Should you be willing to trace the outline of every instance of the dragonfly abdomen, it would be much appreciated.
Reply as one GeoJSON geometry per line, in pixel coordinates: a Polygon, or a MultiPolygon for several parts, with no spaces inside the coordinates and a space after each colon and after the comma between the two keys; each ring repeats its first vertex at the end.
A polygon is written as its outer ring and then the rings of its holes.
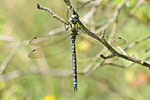
{"type": "Polygon", "coordinates": [[[76,55],[76,51],[75,42],[76,36],[72,36],[71,40],[72,38],[71,43],[72,41],[72,62],[73,72],[74,86],[74,91],[77,91],[77,64],[76,55]]]}

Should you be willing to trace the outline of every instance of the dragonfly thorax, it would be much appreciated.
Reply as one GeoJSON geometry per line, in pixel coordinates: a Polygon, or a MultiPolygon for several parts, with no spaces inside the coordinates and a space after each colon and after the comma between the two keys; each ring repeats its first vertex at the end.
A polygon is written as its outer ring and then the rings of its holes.
{"type": "Polygon", "coordinates": [[[69,21],[73,24],[77,24],[78,20],[79,22],[79,17],[76,15],[72,15],[69,19],[69,21]]]}

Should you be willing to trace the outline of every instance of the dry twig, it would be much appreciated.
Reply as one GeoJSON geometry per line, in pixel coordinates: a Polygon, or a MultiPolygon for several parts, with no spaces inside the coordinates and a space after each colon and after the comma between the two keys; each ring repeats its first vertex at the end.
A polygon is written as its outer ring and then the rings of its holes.
{"type": "MultiPolygon", "coordinates": [[[[106,47],[107,47],[108,50],[112,52],[111,53],[116,55],[121,58],[131,61],[135,63],[137,63],[146,67],[150,68],[150,63],[142,60],[138,59],[137,58],[122,54],[118,52],[112,47],[110,46],[104,38],[100,38],[97,36],[92,32],[86,28],[80,20],[78,21],[80,22],[78,22],[80,26],[84,33],[86,33],[90,36],[94,38],[100,42],[106,47]]],[[[118,12],[114,13],[114,14],[113,18],[108,22],[112,22],[111,23],[117,20],[118,16],[118,15],[123,7],[124,7],[129,0],[125,0],[120,6],[117,7],[119,8],[118,12]]],[[[64,0],[69,9],[73,14],[74,10],[74,9],[71,4],[70,0],[64,0]]],[[[105,30],[104,28],[103,30],[105,30]]]]}
{"type": "Polygon", "coordinates": [[[0,68],[0,74],[4,72],[3,71],[7,68],[7,66],[9,63],[11,61],[18,50],[20,44],[17,44],[12,50],[10,53],[3,62],[0,68]]]}

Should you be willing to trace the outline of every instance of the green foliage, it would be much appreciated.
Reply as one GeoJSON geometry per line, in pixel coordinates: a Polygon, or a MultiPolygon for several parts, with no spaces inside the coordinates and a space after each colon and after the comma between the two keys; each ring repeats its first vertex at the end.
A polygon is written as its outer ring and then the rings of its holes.
{"type": "Polygon", "coordinates": [[[0,15],[0,34],[2,34],[2,30],[4,23],[4,21],[1,17],[0,15]]]}
{"type": "Polygon", "coordinates": [[[124,1],[125,0],[116,0],[113,2],[117,5],[124,1]]]}
{"type": "MultiPolygon", "coordinates": [[[[63,40],[62,43],[49,47],[54,49],[54,53],[55,52],[65,51],[61,54],[53,57],[38,59],[32,59],[28,57],[28,55],[34,47],[28,44],[26,40],[30,40],[36,36],[42,36],[46,35],[51,31],[60,27],[64,27],[62,23],[55,19],[47,12],[36,9],[36,5],[37,1],[31,0],[17,0],[13,1],[7,0],[1,0],[0,7],[0,36],[7,36],[13,39],[13,41],[8,41],[6,38],[5,40],[0,38],[0,62],[1,66],[6,60],[6,59],[18,42],[19,40],[20,44],[19,47],[8,63],[5,70],[0,76],[0,100],[128,100],[130,98],[137,100],[148,100],[150,97],[149,93],[150,91],[149,78],[150,72],[140,65],[134,64],[129,67],[125,67],[133,63],[123,59],[118,59],[120,60],[111,62],[117,65],[106,65],[98,67],[95,71],[90,72],[85,75],[78,75],[78,91],[73,93],[73,79],[72,75],[66,77],[65,75],[72,71],[71,52],[71,47],[69,39],[63,40]],[[124,67],[116,66],[118,65],[122,65],[124,67]]],[[[128,7],[122,10],[120,15],[118,19],[118,28],[115,35],[124,38],[127,42],[125,45],[121,46],[123,49],[129,45],[129,44],[146,37],[150,36],[150,8],[148,0],[137,8],[135,12],[131,16],[131,12],[140,0],[130,0],[128,7]]],[[[81,39],[77,37],[77,52],[78,72],[82,72],[91,63],[91,65],[97,66],[104,60],[100,58],[95,61],[93,63],[92,60],[96,58],[95,56],[104,46],[90,37],[86,39],[81,38],[81,39]],[[91,40],[88,42],[83,42],[82,44],[83,40],[91,40]]],[[[103,0],[101,4],[97,7],[97,11],[92,18],[88,20],[90,22],[86,26],[93,31],[98,28],[109,20],[113,15],[118,5],[125,0],[103,0]]],[[[61,16],[65,19],[68,20],[66,17],[67,12],[67,8],[64,2],[69,0],[50,0],[44,1],[40,0],[39,3],[44,6],[48,7],[61,16]]],[[[150,51],[146,52],[145,51],[149,46],[149,39],[134,46],[126,51],[129,55],[134,56],[140,59],[144,59],[150,56],[150,51]]],[[[89,3],[79,10],[80,18],[89,12],[93,4],[89,3]]],[[[108,36],[112,30],[112,25],[105,31],[108,36]]],[[[76,1],[71,0],[72,5],[76,5],[76,1]]],[[[63,35],[69,35],[69,31],[66,31],[63,35]]],[[[104,55],[110,54],[110,52],[105,52],[104,55]]],[[[79,5],[81,4],[86,1],[80,1],[79,5]]],[[[66,4],[70,5],[70,1],[66,4]]],[[[56,38],[49,40],[51,41],[56,39],[56,38]]],[[[48,53],[52,53],[49,49],[48,53]]],[[[78,33],[83,34],[82,31],[78,33]]],[[[59,38],[63,37],[61,34],[59,38]]]]}

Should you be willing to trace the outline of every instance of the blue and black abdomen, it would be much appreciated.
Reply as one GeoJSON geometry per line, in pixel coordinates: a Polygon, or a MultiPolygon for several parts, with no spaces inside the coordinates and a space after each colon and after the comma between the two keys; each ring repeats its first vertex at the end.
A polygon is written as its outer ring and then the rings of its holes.
{"type": "Polygon", "coordinates": [[[77,91],[77,66],[76,53],[76,49],[75,42],[76,36],[72,35],[71,37],[72,47],[72,62],[73,72],[74,86],[74,91],[77,91]]]}

